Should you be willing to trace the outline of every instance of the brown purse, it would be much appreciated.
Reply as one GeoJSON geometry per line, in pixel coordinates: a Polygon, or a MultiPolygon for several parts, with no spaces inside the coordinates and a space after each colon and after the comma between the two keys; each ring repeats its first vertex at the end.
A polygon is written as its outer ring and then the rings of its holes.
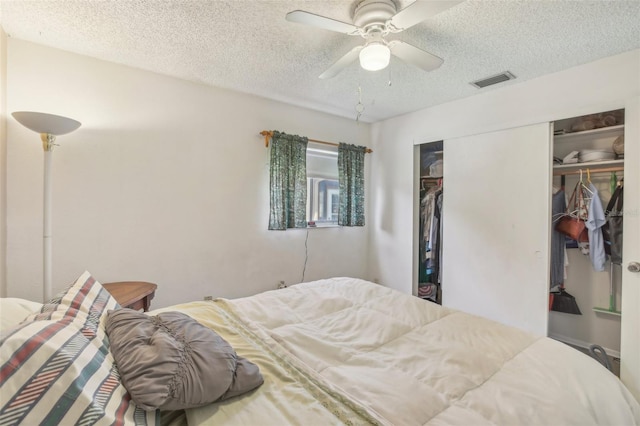
{"type": "Polygon", "coordinates": [[[585,222],[581,217],[588,216],[585,214],[581,214],[580,210],[583,209],[586,213],[586,203],[584,203],[584,196],[580,187],[581,183],[579,181],[574,190],[567,206],[567,210],[556,223],[555,230],[579,242],[588,242],[588,231],[586,227],[585,222]]]}
{"type": "Polygon", "coordinates": [[[588,242],[588,231],[585,224],[584,220],[570,216],[562,216],[558,221],[555,228],[557,231],[569,237],[570,238],[579,242],[588,242]]]}

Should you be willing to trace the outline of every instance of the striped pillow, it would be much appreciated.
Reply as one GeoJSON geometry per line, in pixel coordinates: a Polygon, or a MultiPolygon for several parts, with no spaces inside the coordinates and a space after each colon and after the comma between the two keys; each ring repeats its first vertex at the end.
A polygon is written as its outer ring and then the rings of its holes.
{"type": "Polygon", "coordinates": [[[119,308],[118,304],[106,289],[89,274],[86,270],[72,285],[43,306],[40,313],[36,313],[26,318],[26,321],[51,320],[60,321],[66,324],[72,323],[82,331],[88,339],[92,340],[97,344],[108,348],[108,340],[105,330],[105,324],[107,311],[119,308]]]}
{"type": "Polygon", "coordinates": [[[156,424],[160,412],[143,410],[134,404],[122,383],[109,348],[109,342],[103,327],[107,310],[117,307],[117,303],[89,273],[85,272],[60,298],[46,305],[42,313],[34,315],[0,339],[2,362],[0,366],[0,425],[11,424],[125,424],[156,424]]]}

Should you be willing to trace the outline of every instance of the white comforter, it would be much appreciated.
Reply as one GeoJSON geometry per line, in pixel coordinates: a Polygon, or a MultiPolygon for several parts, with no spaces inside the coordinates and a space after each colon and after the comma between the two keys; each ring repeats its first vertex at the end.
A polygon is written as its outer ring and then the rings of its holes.
{"type": "Polygon", "coordinates": [[[640,424],[640,407],[620,381],[593,359],[563,344],[481,318],[441,307],[369,282],[347,278],[337,278],[298,285],[241,299],[181,305],[177,308],[216,330],[231,343],[239,354],[258,364],[265,378],[265,384],[254,393],[225,402],[187,411],[188,423],[199,424],[365,424],[370,423],[404,425],[516,425],[524,424],[547,425],[621,425],[640,424]]]}

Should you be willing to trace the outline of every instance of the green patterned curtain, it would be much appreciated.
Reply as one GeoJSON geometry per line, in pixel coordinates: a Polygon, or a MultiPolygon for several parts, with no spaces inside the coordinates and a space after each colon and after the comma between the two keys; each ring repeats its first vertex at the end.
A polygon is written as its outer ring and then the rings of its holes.
{"type": "Polygon", "coordinates": [[[307,186],[306,175],[306,150],[308,142],[308,138],[273,131],[270,158],[270,205],[269,230],[284,230],[288,228],[303,228],[307,227],[306,218],[307,186]]]}
{"type": "Polygon", "coordinates": [[[338,224],[341,226],[364,226],[365,222],[364,211],[364,160],[366,147],[340,143],[338,150],[339,192],[339,209],[338,224]]]}

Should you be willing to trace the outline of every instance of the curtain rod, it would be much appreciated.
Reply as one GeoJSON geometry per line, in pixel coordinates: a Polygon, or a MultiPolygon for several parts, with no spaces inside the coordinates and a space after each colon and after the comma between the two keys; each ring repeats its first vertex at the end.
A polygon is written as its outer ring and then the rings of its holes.
{"type": "MultiPolygon", "coordinates": [[[[265,147],[269,147],[269,141],[272,137],[273,136],[273,132],[264,130],[260,132],[260,135],[264,136],[265,140],[265,147]]],[[[333,146],[339,146],[339,144],[337,143],[329,142],[318,140],[308,138],[308,141],[320,144],[328,145],[333,146]]],[[[366,148],[365,152],[368,153],[373,153],[372,149],[368,148],[366,148]]]]}

